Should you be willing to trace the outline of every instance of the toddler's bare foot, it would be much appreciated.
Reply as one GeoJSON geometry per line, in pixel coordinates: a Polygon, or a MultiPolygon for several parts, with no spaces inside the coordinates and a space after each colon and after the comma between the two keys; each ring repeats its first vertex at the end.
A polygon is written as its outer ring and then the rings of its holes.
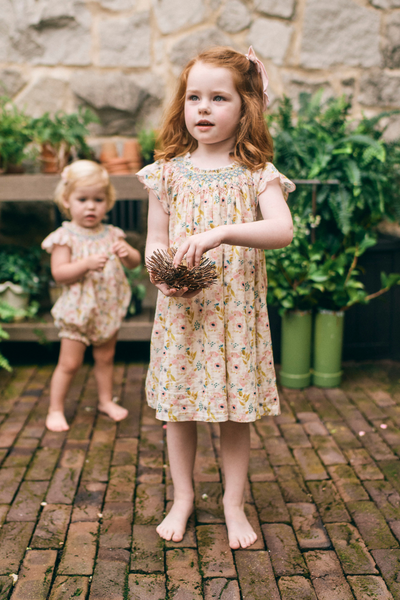
{"type": "Polygon", "coordinates": [[[120,421],[126,418],[128,414],[128,410],[120,406],[112,401],[105,402],[99,403],[98,408],[99,411],[106,414],[115,421],[120,421]]]}
{"type": "Polygon", "coordinates": [[[182,540],[185,533],[187,522],[193,510],[193,501],[189,500],[180,500],[182,501],[175,500],[173,505],[170,511],[163,521],[159,525],[156,530],[160,537],[166,540],[171,540],[174,542],[178,542],[182,540]]]}
{"type": "Polygon", "coordinates": [[[51,431],[56,432],[60,432],[70,430],[66,420],[63,411],[52,411],[48,413],[46,420],[46,427],[51,431]]]}
{"type": "Polygon", "coordinates": [[[247,519],[243,507],[234,506],[224,508],[226,523],[228,531],[229,544],[232,549],[246,548],[252,545],[257,540],[257,536],[247,519]]]}

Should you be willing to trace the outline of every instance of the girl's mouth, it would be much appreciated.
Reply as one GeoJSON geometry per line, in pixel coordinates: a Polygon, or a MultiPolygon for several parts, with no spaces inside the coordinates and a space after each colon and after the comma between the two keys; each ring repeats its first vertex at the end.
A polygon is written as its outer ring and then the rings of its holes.
{"type": "Polygon", "coordinates": [[[204,120],[197,122],[196,126],[201,127],[209,127],[213,126],[213,123],[209,122],[205,120],[204,120]]]}

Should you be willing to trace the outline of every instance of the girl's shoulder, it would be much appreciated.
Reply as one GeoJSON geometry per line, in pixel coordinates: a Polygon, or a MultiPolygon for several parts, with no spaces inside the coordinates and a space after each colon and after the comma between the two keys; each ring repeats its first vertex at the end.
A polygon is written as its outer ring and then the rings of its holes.
{"type": "Polygon", "coordinates": [[[252,176],[256,190],[258,195],[262,193],[266,189],[269,182],[278,179],[283,193],[286,200],[289,193],[296,189],[296,185],[277,169],[271,162],[267,162],[264,167],[252,172],[252,176]]]}
{"type": "Polygon", "coordinates": [[[73,242],[73,234],[71,230],[65,225],[69,222],[64,222],[61,227],[60,227],[51,233],[42,241],[41,246],[43,250],[45,250],[49,253],[51,253],[56,245],[66,245],[72,248],[73,242]]]}
{"type": "Polygon", "coordinates": [[[150,179],[158,179],[164,177],[169,174],[173,173],[183,162],[185,157],[183,156],[179,156],[167,161],[163,159],[155,161],[155,162],[145,166],[139,171],[135,174],[142,183],[144,183],[150,179]]]}

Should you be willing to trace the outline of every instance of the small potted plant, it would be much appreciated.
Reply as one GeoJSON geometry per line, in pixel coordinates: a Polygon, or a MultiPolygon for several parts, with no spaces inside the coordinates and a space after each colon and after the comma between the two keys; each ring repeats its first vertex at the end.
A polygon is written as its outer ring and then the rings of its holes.
{"type": "Polygon", "coordinates": [[[23,172],[22,161],[29,156],[29,145],[32,141],[32,135],[31,118],[26,115],[23,111],[19,109],[10,101],[8,97],[4,96],[0,98],[0,171],[6,174],[10,174],[23,172]]]}
{"type": "Polygon", "coordinates": [[[72,113],[68,114],[59,110],[53,117],[47,112],[40,117],[32,120],[31,124],[33,131],[33,139],[40,148],[40,156],[42,173],[60,173],[68,163],[70,159],[72,149],[79,158],[92,158],[92,152],[85,139],[89,133],[88,124],[99,121],[94,113],[88,109],[84,109],[80,108],[78,113],[72,113]]]}
{"type": "Polygon", "coordinates": [[[128,269],[124,269],[129,283],[131,288],[132,295],[130,304],[128,310],[127,316],[132,316],[140,314],[142,311],[142,302],[146,295],[146,286],[142,283],[147,277],[146,272],[141,265],[140,265],[135,268],[130,270],[128,269]]]}
{"type": "Polygon", "coordinates": [[[4,302],[18,310],[27,310],[29,302],[30,296],[39,293],[41,286],[41,265],[40,260],[41,252],[40,248],[35,247],[30,249],[21,248],[16,246],[3,246],[0,251],[0,301],[4,302]]]}

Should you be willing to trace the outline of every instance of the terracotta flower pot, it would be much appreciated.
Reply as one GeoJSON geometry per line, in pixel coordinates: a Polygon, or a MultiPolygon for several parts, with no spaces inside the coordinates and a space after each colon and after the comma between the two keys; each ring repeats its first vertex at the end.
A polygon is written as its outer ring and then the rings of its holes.
{"type": "Polygon", "coordinates": [[[41,159],[41,169],[42,173],[50,174],[59,172],[59,163],[57,154],[54,148],[46,143],[42,145],[41,154],[40,161],[41,159]]]}
{"type": "Polygon", "coordinates": [[[123,157],[128,161],[128,165],[131,172],[136,172],[142,167],[143,163],[142,159],[140,146],[137,140],[127,140],[124,144],[123,153],[123,157]]]}
{"type": "Polygon", "coordinates": [[[117,157],[109,160],[108,162],[104,163],[104,166],[110,174],[130,174],[130,171],[128,161],[124,158],[117,157]]]}
{"type": "Polygon", "coordinates": [[[107,163],[111,160],[117,158],[118,158],[118,153],[116,145],[114,142],[104,142],[101,147],[100,160],[103,164],[107,163]]]}

